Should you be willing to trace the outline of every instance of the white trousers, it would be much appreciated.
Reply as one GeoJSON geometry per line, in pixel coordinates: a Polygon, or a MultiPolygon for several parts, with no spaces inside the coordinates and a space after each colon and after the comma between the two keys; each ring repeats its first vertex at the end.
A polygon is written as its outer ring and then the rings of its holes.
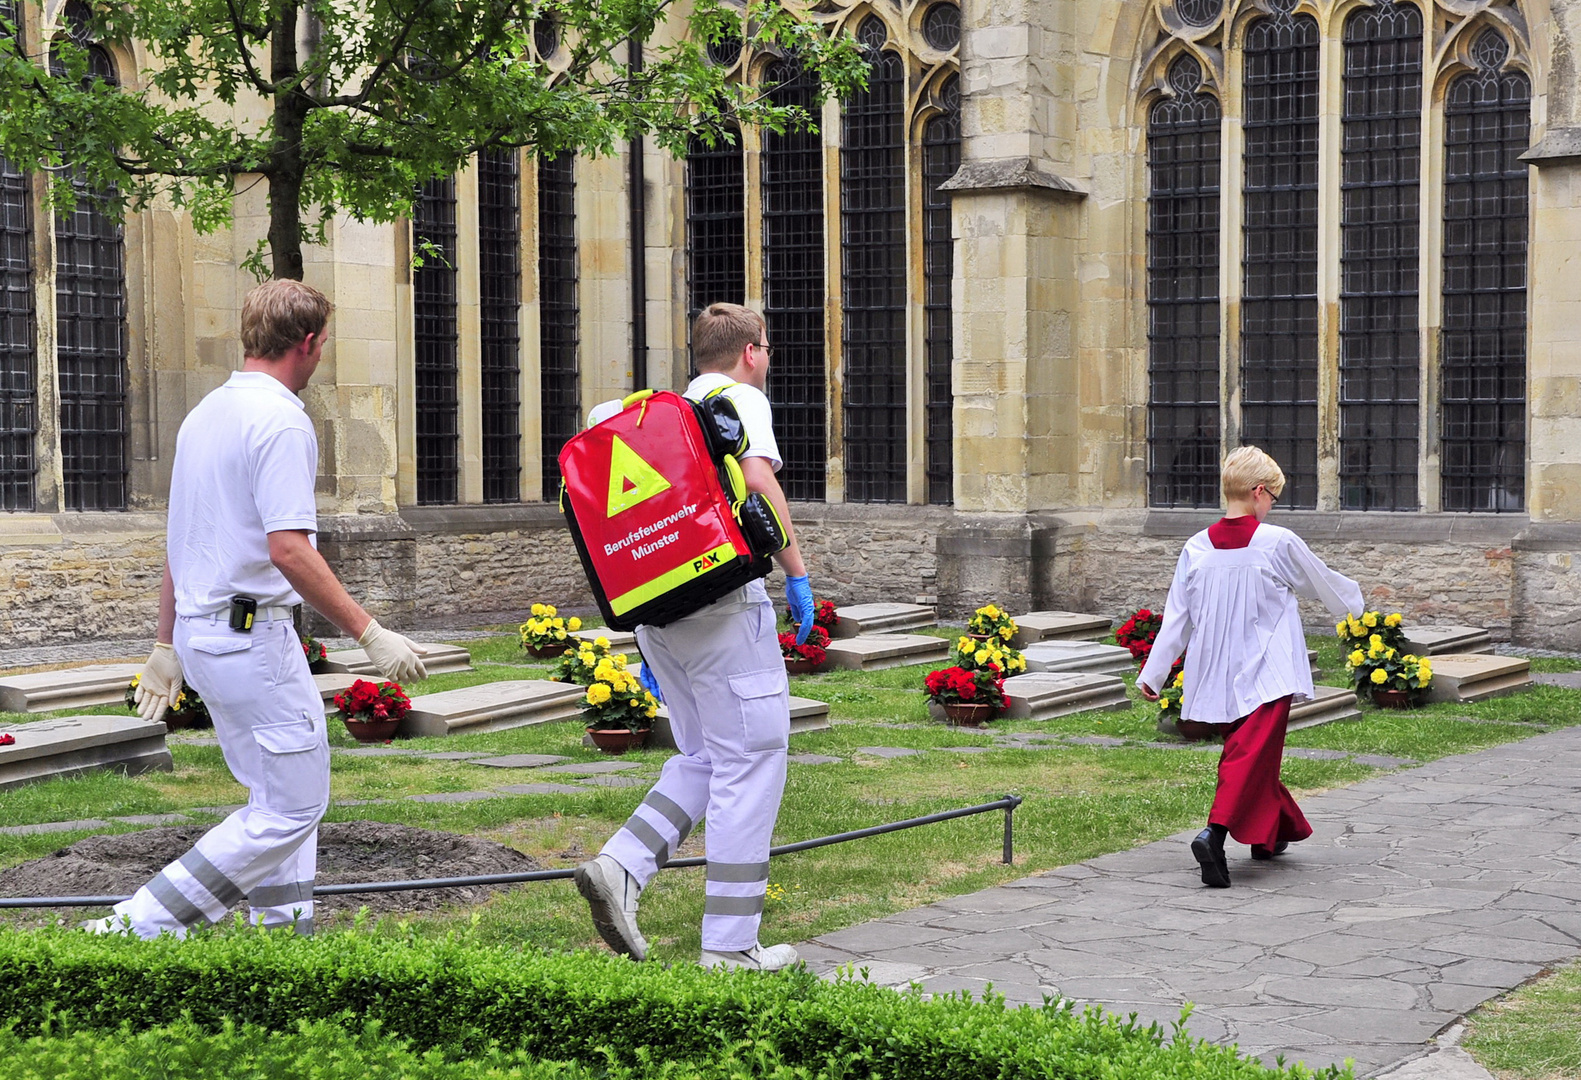
{"type": "Polygon", "coordinates": [[[194,847],[113,910],[115,917],[129,919],[132,932],[144,938],[167,932],[182,936],[193,926],[215,922],[245,897],[254,923],[269,926],[294,925],[298,933],[312,933],[317,828],[329,801],[329,757],[324,706],[291,623],[283,619],[257,623],[250,634],[231,630],[224,616],[177,619],[173,643],[188,683],[198,691],[210,711],[224,758],[234,777],[249,790],[249,802],[203,836],[194,847]]]}
{"type": "Polygon", "coordinates": [[[756,945],[769,875],[769,849],[786,778],[789,725],[788,681],[777,638],[773,606],[766,601],[742,612],[692,617],[662,628],[639,627],[637,633],[644,664],[651,665],[664,693],[678,752],[665,763],[658,781],[628,821],[602,848],[645,886],[699,820],[707,817],[705,903],[701,939],[704,950],[743,951],[756,945]]]}

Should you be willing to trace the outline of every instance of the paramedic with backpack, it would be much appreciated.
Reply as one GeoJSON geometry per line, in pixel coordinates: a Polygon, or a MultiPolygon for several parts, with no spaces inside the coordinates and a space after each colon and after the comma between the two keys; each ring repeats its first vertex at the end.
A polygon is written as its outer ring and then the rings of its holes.
{"type": "MultiPolygon", "coordinates": [[[[657,784],[597,857],[575,870],[577,887],[590,904],[596,929],[613,949],[642,961],[648,948],[635,922],[640,893],[698,822],[706,817],[706,880],[700,963],[707,967],[778,970],[798,961],[791,945],[761,946],[757,939],[769,876],[769,848],[786,778],[789,725],[788,681],[778,642],[775,611],[760,578],[668,626],[636,628],[646,684],[663,686],[678,754],[667,760],[657,784]]],[[[691,348],[698,374],[683,396],[697,402],[718,388],[735,405],[749,440],[740,462],[749,489],[770,499],[789,541],[775,559],[787,575],[786,596],[804,641],[812,624],[813,600],[783,492],[773,474],[782,466],[765,389],[771,353],[762,316],[740,305],[716,303],[697,316],[691,348]]],[[[595,424],[621,411],[617,400],[595,407],[590,419],[595,424]]]]}

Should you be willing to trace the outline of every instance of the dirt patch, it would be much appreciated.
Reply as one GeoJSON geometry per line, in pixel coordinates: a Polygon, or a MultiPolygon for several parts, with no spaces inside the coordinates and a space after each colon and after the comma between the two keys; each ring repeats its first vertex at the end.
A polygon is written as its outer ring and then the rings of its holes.
{"type": "MultiPolygon", "coordinates": [[[[395,824],[360,821],[322,824],[318,844],[318,884],[328,884],[472,876],[524,872],[544,868],[536,859],[489,840],[395,824]]],[[[131,894],[171,861],[180,857],[208,830],[208,826],[180,826],[85,838],[69,847],[0,872],[0,897],[131,894]]],[[[319,897],[316,913],[353,912],[366,905],[376,915],[419,913],[481,902],[493,893],[518,886],[502,885],[319,897]]],[[[67,909],[55,909],[54,914],[73,914],[67,909]]]]}

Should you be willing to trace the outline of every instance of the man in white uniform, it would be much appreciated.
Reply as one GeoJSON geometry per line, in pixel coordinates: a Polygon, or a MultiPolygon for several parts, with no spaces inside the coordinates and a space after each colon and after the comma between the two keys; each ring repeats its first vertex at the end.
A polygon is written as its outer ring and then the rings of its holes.
{"type": "MultiPolygon", "coordinates": [[[[648,948],[635,921],[639,893],[701,818],[707,817],[706,875],[701,962],[706,967],[776,970],[797,962],[796,950],[789,945],[759,946],[758,934],[769,875],[769,849],[785,781],[789,726],[787,674],[778,643],[775,610],[760,579],[665,627],[637,627],[646,684],[663,686],[679,754],[667,761],[654,788],[596,858],[578,866],[574,879],[591,906],[595,926],[609,946],[640,961],[648,948]]],[[[769,498],[789,535],[789,543],[775,558],[787,575],[786,594],[804,641],[813,619],[812,593],[791,524],[789,509],[775,475],[782,463],[773,432],[771,410],[765,392],[770,353],[763,317],[737,304],[713,304],[695,320],[692,351],[699,374],[684,393],[695,402],[718,389],[735,404],[749,442],[740,461],[748,488],[769,498]]],[[[595,423],[619,411],[619,401],[597,406],[590,419],[595,423]]]]}
{"type": "Polygon", "coordinates": [[[157,720],[186,681],[200,693],[211,713],[224,758],[236,779],[250,790],[249,801],[106,917],[84,925],[97,932],[130,932],[146,938],[216,921],[245,897],[255,924],[312,930],[317,826],[329,803],[329,760],[323,703],[292,625],[291,608],[304,600],[360,642],[384,677],[403,682],[426,676],[416,645],[381,627],[347,594],[315,547],[317,438],[299,397],[320,361],[331,304],[320,292],[298,281],[280,280],[259,285],[244,300],[241,323],[245,366],[195,407],[180,428],[172,478],[165,568],[156,646],[143,670],[136,694],[140,715],[157,720]]]}

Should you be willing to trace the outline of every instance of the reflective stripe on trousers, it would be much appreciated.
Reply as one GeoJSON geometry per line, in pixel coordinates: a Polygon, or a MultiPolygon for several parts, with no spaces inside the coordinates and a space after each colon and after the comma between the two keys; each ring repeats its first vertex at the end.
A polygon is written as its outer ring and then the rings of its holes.
{"type": "Polygon", "coordinates": [[[656,785],[604,849],[645,886],[699,820],[706,818],[706,871],[702,948],[715,951],[740,951],[756,944],[769,874],[769,849],[785,781],[789,726],[788,683],[778,644],[772,604],[765,602],[743,611],[717,615],[703,614],[660,628],[641,626],[637,635],[645,664],[651,664],[666,698],[672,732],[680,752],[666,762],[656,785]]]}

